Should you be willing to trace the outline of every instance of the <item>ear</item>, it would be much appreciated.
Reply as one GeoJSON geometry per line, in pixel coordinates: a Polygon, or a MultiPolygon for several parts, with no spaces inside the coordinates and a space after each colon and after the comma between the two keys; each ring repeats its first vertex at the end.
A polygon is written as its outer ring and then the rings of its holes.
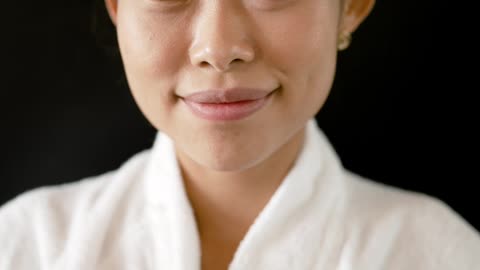
{"type": "Polygon", "coordinates": [[[110,18],[113,24],[116,25],[117,12],[118,0],[104,0],[105,2],[106,8],[110,18]]]}
{"type": "Polygon", "coordinates": [[[375,0],[344,0],[343,9],[341,16],[340,26],[339,31],[341,33],[353,33],[363,21],[369,14],[373,8],[375,0]]]}

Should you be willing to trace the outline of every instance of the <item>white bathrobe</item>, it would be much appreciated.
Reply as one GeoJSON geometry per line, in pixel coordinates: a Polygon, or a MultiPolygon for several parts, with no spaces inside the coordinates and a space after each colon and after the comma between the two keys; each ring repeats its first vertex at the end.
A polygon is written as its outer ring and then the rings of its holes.
{"type": "MultiPolygon", "coordinates": [[[[480,270],[480,235],[473,227],[444,203],[432,197],[387,186],[361,177],[345,170],[328,141],[312,118],[308,123],[305,144],[294,166],[249,230],[237,249],[228,270],[401,270],[480,270]]],[[[200,270],[201,256],[200,243],[192,208],[186,195],[171,139],[160,131],[151,150],[146,150],[132,157],[117,170],[66,185],[40,188],[21,195],[0,208],[0,270],[200,270]]]]}

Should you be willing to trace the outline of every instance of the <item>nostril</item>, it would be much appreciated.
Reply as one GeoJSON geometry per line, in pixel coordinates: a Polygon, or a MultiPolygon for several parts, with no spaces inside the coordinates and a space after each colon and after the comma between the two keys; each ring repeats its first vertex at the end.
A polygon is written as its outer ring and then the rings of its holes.
{"type": "Polygon", "coordinates": [[[206,67],[211,65],[206,61],[203,61],[199,63],[200,68],[201,67],[206,67]]]}

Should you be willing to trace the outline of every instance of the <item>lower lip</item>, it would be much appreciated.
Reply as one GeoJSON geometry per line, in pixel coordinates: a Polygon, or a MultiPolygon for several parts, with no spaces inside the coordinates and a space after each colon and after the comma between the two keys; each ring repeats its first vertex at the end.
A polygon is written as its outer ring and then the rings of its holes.
{"type": "Polygon", "coordinates": [[[208,103],[198,103],[191,101],[183,99],[186,104],[193,113],[197,116],[204,119],[214,121],[230,121],[239,120],[247,117],[253,114],[265,106],[267,102],[271,95],[271,93],[265,97],[261,99],[248,101],[243,101],[231,103],[222,103],[218,104],[208,103]]]}

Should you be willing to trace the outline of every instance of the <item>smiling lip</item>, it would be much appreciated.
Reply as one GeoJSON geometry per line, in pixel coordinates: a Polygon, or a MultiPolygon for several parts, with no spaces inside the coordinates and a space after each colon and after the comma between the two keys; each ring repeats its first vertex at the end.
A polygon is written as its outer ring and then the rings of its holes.
{"type": "Polygon", "coordinates": [[[230,121],[242,119],[254,113],[262,108],[267,103],[268,99],[271,95],[272,91],[259,90],[255,89],[237,88],[232,89],[222,90],[210,90],[192,94],[183,98],[184,102],[195,115],[206,120],[219,121],[230,121]]]}

